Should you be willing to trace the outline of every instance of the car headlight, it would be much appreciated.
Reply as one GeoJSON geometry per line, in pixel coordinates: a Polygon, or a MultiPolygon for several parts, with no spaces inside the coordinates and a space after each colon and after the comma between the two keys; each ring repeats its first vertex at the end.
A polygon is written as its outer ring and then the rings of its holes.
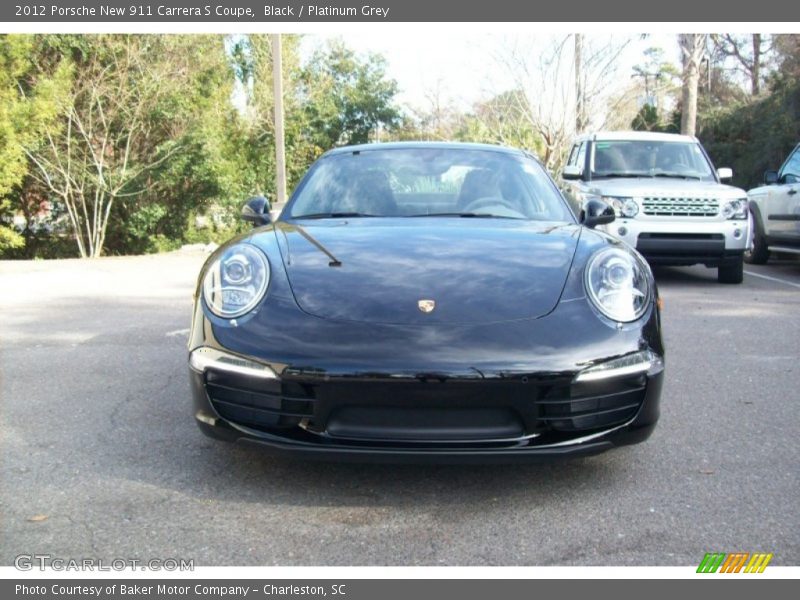
{"type": "Polygon", "coordinates": [[[743,219],[747,218],[748,210],[748,202],[746,198],[742,198],[734,200],[725,203],[722,208],[722,214],[725,219],[743,219]]]}
{"type": "Polygon", "coordinates": [[[252,245],[241,243],[225,249],[209,266],[203,280],[203,296],[206,304],[210,311],[219,317],[230,319],[243,315],[253,309],[265,294],[270,278],[270,269],[268,261],[262,252],[252,245]]]}
{"type": "Polygon", "coordinates": [[[617,197],[605,196],[601,199],[613,207],[617,216],[621,216],[627,218],[633,218],[639,213],[639,206],[633,198],[627,197],[617,197]]]}
{"type": "Polygon", "coordinates": [[[599,251],[590,259],[585,272],[585,287],[590,300],[604,315],[613,320],[623,322],[633,321],[641,317],[646,310],[651,293],[647,269],[633,254],[621,248],[613,247],[599,251]]]}

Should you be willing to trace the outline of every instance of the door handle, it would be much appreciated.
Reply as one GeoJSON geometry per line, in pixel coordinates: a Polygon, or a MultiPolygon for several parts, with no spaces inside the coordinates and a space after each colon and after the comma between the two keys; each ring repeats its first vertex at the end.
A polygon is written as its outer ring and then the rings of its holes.
{"type": "Polygon", "coordinates": [[[792,188],[786,193],[791,196],[797,194],[798,192],[796,188],[792,188]]]}

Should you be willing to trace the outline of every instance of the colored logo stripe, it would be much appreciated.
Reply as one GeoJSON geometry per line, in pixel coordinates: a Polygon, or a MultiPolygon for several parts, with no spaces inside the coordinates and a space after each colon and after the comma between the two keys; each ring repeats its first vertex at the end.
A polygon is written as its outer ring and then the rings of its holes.
{"type": "Polygon", "coordinates": [[[739,552],[730,554],[722,553],[706,553],[696,571],[698,573],[737,573],[741,572],[748,573],[763,573],[773,556],[771,553],[756,553],[752,554],[739,552]]]}
{"type": "Polygon", "coordinates": [[[772,552],[768,554],[764,553],[757,553],[752,555],[751,559],[744,571],[746,573],[763,573],[773,556],[772,552]]]}
{"type": "Polygon", "coordinates": [[[706,553],[703,559],[698,567],[696,572],[701,573],[715,573],[725,558],[725,553],[706,553]]]}
{"type": "Polygon", "coordinates": [[[720,571],[722,573],[738,573],[741,569],[746,561],[749,557],[749,553],[733,553],[728,555],[727,559],[724,562],[720,571]]]}

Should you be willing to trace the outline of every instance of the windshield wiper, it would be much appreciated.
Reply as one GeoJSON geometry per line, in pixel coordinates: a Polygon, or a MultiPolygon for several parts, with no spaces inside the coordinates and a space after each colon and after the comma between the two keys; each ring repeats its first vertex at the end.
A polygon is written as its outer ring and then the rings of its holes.
{"type": "Polygon", "coordinates": [[[316,219],[339,218],[351,218],[372,217],[376,217],[380,215],[356,212],[322,212],[318,213],[313,213],[301,215],[292,215],[291,219],[316,219]]]}
{"type": "Polygon", "coordinates": [[[328,264],[329,267],[342,267],[342,262],[335,257],[330,251],[303,228],[299,224],[292,225],[298,233],[316,248],[327,256],[330,260],[328,264]]]}
{"type": "Polygon", "coordinates": [[[702,179],[702,177],[695,175],[676,173],[666,172],[668,173],[656,173],[652,176],[656,177],[673,178],[690,179],[694,179],[698,180],[702,179]]]}
{"type": "Polygon", "coordinates": [[[652,178],[659,177],[670,178],[693,179],[701,180],[703,178],[696,175],[668,172],[651,173],[639,172],[604,172],[593,174],[593,179],[604,178],[652,178]]]}
{"type": "Polygon", "coordinates": [[[405,216],[414,218],[419,217],[448,217],[471,218],[492,218],[515,219],[519,217],[514,217],[489,213],[461,212],[439,212],[437,213],[423,213],[407,215],[405,216]]]}
{"type": "Polygon", "coordinates": [[[653,177],[649,173],[637,172],[603,172],[599,173],[593,173],[593,179],[605,177],[614,178],[632,178],[649,177],[653,177]]]}

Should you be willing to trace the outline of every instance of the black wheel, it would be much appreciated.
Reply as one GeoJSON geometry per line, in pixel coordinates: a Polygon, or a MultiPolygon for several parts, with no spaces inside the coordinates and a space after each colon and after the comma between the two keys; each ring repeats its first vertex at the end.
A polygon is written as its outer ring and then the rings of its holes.
{"type": "Polygon", "coordinates": [[[745,251],[744,259],[747,263],[754,264],[764,264],[768,261],[770,254],[766,242],[760,221],[755,214],[751,210],[751,226],[752,248],[745,251]]]}
{"type": "Polygon", "coordinates": [[[740,284],[743,280],[743,260],[740,256],[736,261],[723,264],[718,267],[718,280],[720,283],[733,284],[740,284]]]}

